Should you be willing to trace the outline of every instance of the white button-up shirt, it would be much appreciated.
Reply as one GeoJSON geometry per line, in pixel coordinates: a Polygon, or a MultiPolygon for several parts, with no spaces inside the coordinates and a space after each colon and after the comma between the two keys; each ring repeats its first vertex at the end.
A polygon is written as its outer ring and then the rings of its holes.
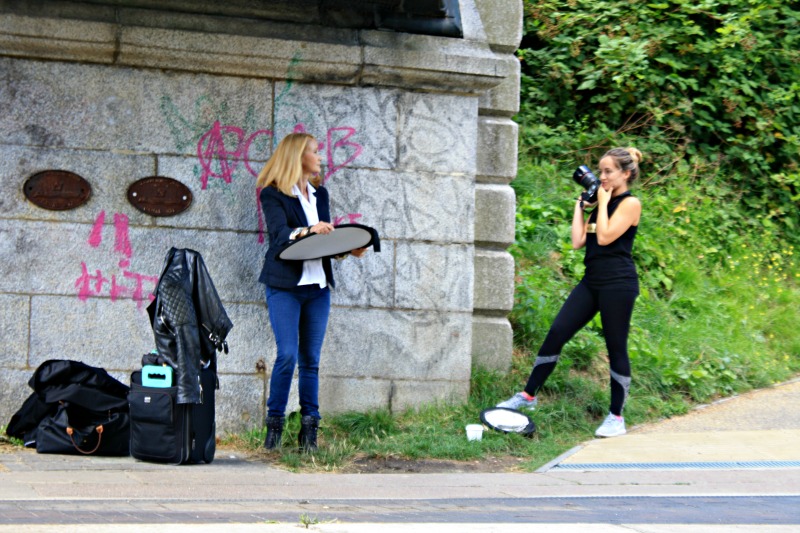
{"type": "MultiPolygon", "coordinates": [[[[305,285],[318,284],[323,288],[327,286],[327,282],[321,259],[303,260],[303,272],[300,280],[298,286],[305,285]]],[[[316,202],[316,190],[310,183],[306,186],[310,197],[307,201],[297,185],[293,186],[292,193],[299,199],[307,220],[309,226],[313,226],[319,222],[319,217],[316,202]]]]}

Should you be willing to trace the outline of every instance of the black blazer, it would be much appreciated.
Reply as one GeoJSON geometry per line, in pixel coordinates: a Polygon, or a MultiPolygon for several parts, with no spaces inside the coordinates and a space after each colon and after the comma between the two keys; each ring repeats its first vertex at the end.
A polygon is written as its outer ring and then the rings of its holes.
{"type": "MultiPolygon", "coordinates": [[[[265,256],[264,264],[259,278],[260,282],[273,287],[287,289],[296,287],[302,276],[303,261],[278,259],[278,255],[292,242],[289,237],[292,231],[297,228],[309,226],[299,198],[287,196],[275,187],[269,186],[261,190],[260,200],[267,227],[269,238],[269,246],[265,256]]],[[[320,221],[331,222],[328,190],[321,186],[316,189],[317,209],[320,221]]],[[[323,258],[323,267],[328,285],[334,287],[330,258],[323,258]]]]}

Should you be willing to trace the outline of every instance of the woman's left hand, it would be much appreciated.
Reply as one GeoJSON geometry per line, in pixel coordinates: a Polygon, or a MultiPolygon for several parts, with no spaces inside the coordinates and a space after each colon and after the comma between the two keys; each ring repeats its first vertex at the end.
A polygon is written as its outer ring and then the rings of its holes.
{"type": "Polygon", "coordinates": [[[368,248],[364,246],[364,248],[355,249],[351,251],[349,253],[355,257],[360,258],[367,252],[368,248]]]}
{"type": "Polygon", "coordinates": [[[607,205],[611,198],[612,192],[613,194],[613,189],[607,191],[603,186],[599,186],[597,190],[597,195],[598,201],[596,202],[600,205],[605,204],[607,205]]]}

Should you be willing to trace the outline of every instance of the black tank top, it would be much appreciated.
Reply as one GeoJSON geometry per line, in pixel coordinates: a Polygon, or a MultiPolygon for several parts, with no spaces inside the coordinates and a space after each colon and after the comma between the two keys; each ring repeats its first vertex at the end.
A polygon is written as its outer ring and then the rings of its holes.
{"type": "MultiPolygon", "coordinates": [[[[637,232],[637,226],[631,226],[617,239],[605,246],[598,245],[596,233],[593,229],[597,218],[597,209],[589,216],[589,229],[586,236],[586,250],[584,259],[585,273],[583,281],[595,289],[639,290],[638,276],[632,256],[633,242],[637,232]]],[[[629,190],[609,200],[608,209],[609,221],[619,204],[631,194],[629,190]]]]}

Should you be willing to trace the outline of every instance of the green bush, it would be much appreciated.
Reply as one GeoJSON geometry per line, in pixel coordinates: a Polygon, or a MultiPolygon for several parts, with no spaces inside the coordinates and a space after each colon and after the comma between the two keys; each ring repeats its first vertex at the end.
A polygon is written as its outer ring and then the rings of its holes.
{"type": "MultiPolygon", "coordinates": [[[[615,146],[637,146],[645,155],[640,184],[633,190],[643,201],[643,215],[634,251],[642,289],[633,320],[629,349],[636,381],[648,410],[682,411],[684,401],[700,401],[786,378],[799,370],[798,355],[798,275],[795,265],[800,191],[800,12],[796,5],[778,0],[700,0],[696,2],[637,2],[618,0],[525,0],[526,34],[519,56],[523,63],[520,123],[520,173],[513,185],[518,197],[516,242],[512,250],[518,265],[516,303],[511,316],[517,345],[530,353],[522,366],[528,365],[567,293],[583,274],[582,251],[571,251],[568,241],[572,199],[579,193],[570,178],[577,164],[594,165],[604,151],[615,146]]],[[[564,348],[564,372],[554,376],[551,392],[592,369],[592,363],[603,350],[600,324],[594,323],[564,348]]],[[[607,386],[596,378],[597,391],[607,386]]]]}
{"type": "Polygon", "coordinates": [[[701,176],[718,165],[731,186],[739,190],[744,203],[766,229],[794,230],[800,223],[796,207],[800,194],[800,14],[799,4],[780,0],[699,0],[695,2],[639,2],[624,0],[525,0],[526,38],[518,55],[523,62],[522,110],[519,117],[523,132],[521,146],[535,157],[561,150],[560,138],[570,134],[581,163],[591,160],[591,152],[621,134],[647,142],[652,163],[651,180],[676,172],[701,176]],[[580,138],[591,130],[591,143],[580,138]]]}

